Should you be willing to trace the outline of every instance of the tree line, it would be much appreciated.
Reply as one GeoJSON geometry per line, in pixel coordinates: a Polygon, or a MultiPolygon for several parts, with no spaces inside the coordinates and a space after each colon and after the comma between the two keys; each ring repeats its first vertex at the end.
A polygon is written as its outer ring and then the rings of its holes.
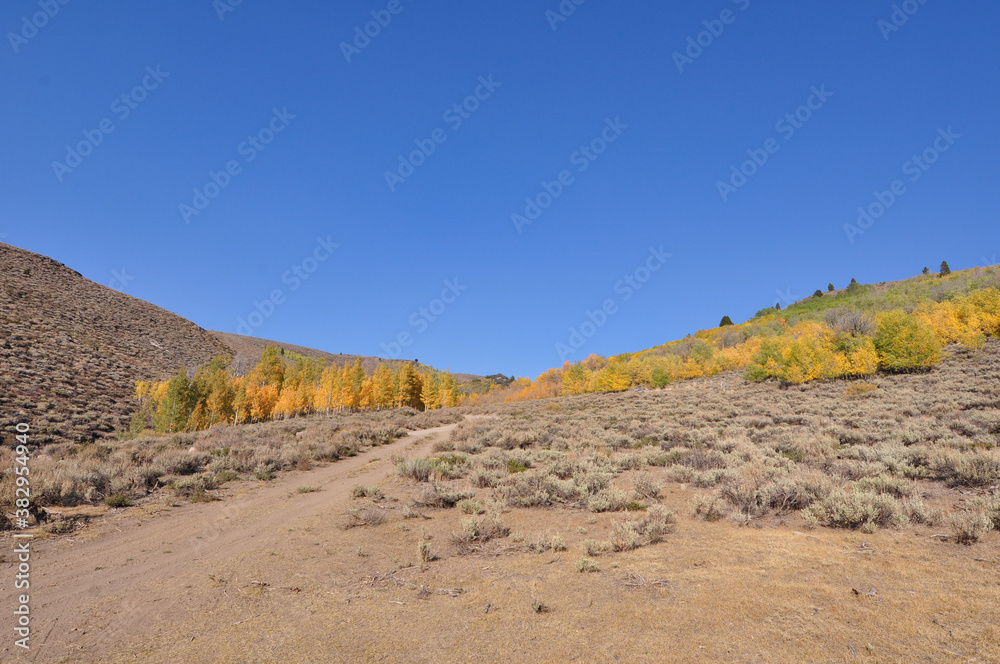
{"type": "Polygon", "coordinates": [[[343,411],[378,410],[406,407],[424,410],[458,406],[460,399],[457,382],[451,374],[409,362],[381,363],[369,375],[358,357],[352,365],[329,365],[314,359],[288,354],[273,345],[265,348],[260,362],[244,375],[237,375],[230,356],[219,356],[190,375],[184,367],[173,377],[163,381],[140,381],[136,383],[135,395],[139,408],[132,420],[130,430],[134,435],[150,429],[160,433],[203,430],[215,425],[266,421],[316,413],[343,411]]]}

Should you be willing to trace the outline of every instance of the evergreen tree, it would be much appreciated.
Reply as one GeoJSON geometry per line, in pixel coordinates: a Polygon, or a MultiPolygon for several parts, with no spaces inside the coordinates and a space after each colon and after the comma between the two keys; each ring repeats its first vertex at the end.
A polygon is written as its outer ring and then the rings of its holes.
{"type": "Polygon", "coordinates": [[[818,289],[814,292],[813,297],[821,297],[823,296],[823,292],[820,290],[818,289]]]}
{"type": "Polygon", "coordinates": [[[947,261],[942,261],[940,268],[940,275],[945,276],[949,275],[951,271],[947,261]]]}
{"type": "Polygon", "coordinates": [[[828,292],[831,292],[835,290],[834,284],[830,283],[828,285],[828,292]]]}
{"type": "Polygon", "coordinates": [[[778,311],[781,311],[781,307],[780,302],[776,303],[776,304],[774,308],[778,311]]]}
{"type": "Polygon", "coordinates": [[[726,314],[721,320],[719,327],[727,326],[730,326],[734,324],[730,317],[726,314]]]}
{"type": "Polygon", "coordinates": [[[925,275],[929,275],[930,273],[930,271],[928,267],[924,267],[922,271],[922,274],[925,275]]]}

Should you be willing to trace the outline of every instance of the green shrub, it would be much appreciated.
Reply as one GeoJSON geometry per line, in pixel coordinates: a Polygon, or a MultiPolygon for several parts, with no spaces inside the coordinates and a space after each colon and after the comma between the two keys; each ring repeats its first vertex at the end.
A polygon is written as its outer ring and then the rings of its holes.
{"type": "Polygon", "coordinates": [[[133,506],[133,501],[128,496],[121,494],[113,494],[104,499],[104,504],[112,508],[123,508],[133,506]]]}
{"type": "Polygon", "coordinates": [[[507,462],[507,467],[508,473],[514,474],[524,472],[528,469],[528,466],[523,462],[516,459],[509,459],[507,462]]]}
{"type": "Polygon", "coordinates": [[[231,481],[238,480],[240,477],[239,473],[231,470],[221,470],[216,473],[214,479],[216,483],[221,484],[231,481]]]}
{"type": "Polygon", "coordinates": [[[585,558],[581,558],[577,561],[576,566],[578,572],[585,573],[592,573],[600,571],[597,563],[591,559],[585,558]]]}

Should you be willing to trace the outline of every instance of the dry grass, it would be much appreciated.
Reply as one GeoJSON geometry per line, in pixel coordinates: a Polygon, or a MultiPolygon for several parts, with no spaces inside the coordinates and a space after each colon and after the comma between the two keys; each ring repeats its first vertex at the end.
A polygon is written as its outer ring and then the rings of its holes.
{"type": "Polygon", "coordinates": [[[203,660],[242,661],[248,635],[254,635],[259,661],[467,661],[472,662],[663,661],[665,651],[676,662],[1000,662],[1000,633],[993,618],[1000,598],[1000,555],[997,436],[1000,432],[1000,344],[991,341],[982,352],[953,358],[927,374],[881,377],[875,398],[847,399],[843,380],[792,387],[705,379],[652,392],[577,397],[483,409],[488,416],[464,422],[426,459],[427,477],[405,472],[379,484],[384,495],[375,506],[344,500],[346,507],[378,512],[381,521],[345,530],[331,527],[328,514],[295,523],[277,565],[269,552],[241,557],[210,573],[268,581],[254,596],[225,599],[212,589],[185,598],[185,615],[174,623],[150,626],[129,653],[150,662],[203,660]]]}
{"type": "Polygon", "coordinates": [[[971,491],[994,496],[1000,478],[1000,344],[991,340],[980,353],[953,349],[956,355],[928,374],[879,377],[878,384],[831,381],[784,388],[774,383],[749,384],[733,376],[692,381],[662,390],[609,395],[593,395],[482,408],[494,417],[460,424],[446,445],[461,461],[449,464],[448,480],[468,483],[510,508],[584,508],[596,513],[641,509],[657,501],[663,486],[672,483],[712,490],[693,504],[694,513],[711,521],[727,514],[744,526],[773,516],[794,516],[804,526],[822,525],[865,530],[936,526],[971,491]]]}
{"type": "MultiPolygon", "coordinates": [[[[992,662],[1000,659],[1000,632],[994,624],[995,607],[1000,600],[1000,543],[992,535],[972,547],[887,530],[867,535],[848,530],[822,530],[813,535],[782,528],[743,528],[681,516],[665,543],[597,557],[580,553],[584,538],[610,539],[618,515],[597,514],[586,535],[576,530],[588,514],[580,510],[520,508],[503,513],[504,526],[520,532],[559,534],[569,550],[536,555],[523,547],[505,548],[503,536],[463,551],[441,546],[424,560],[420,542],[446,541],[462,518],[457,511],[437,513],[418,530],[400,533],[393,526],[403,518],[390,512],[378,529],[331,530],[320,520],[300,523],[282,553],[283,565],[265,552],[208,571],[226,577],[264,579],[270,584],[262,593],[243,599],[227,597],[209,583],[177,623],[150,625],[135,648],[112,661],[127,662],[136,653],[145,661],[245,661],[247,636],[260,645],[256,661],[511,662],[615,661],[662,662],[666,651],[675,662],[779,663],[788,662],[918,662],[992,662]]],[[[692,492],[675,484],[665,487],[661,500],[665,508],[682,514],[692,492]]],[[[413,486],[400,480],[384,487],[388,496],[404,500],[413,486]]]]}
{"type": "MultiPolygon", "coordinates": [[[[195,501],[214,500],[214,491],[229,482],[242,479],[271,480],[285,470],[307,470],[312,464],[333,461],[397,440],[410,430],[438,426],[441,415],[405,410],[376,413],[339,414],[252,425],[223,426],[199,433],[144,436],[129,440],[110,440],[88,444],[54,443],[34,452],[30,463],[34,504],[43,507],[66,507],[107,502],[117,507],[139,502],[169,488],[177,497],[195,501]]],[[[0,509],[11,512],[14,493],[13,449],[0,447],[0,509]]],[[[377,497],[378,487],[365,487],[365,497],[377,497]]]]}

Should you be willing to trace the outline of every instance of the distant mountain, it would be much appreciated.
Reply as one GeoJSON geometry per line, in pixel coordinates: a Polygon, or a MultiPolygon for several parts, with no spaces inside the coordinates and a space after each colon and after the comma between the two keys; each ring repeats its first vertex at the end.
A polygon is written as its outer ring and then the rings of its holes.
{"type": "MultiPolygon", "coordinates": [[[[23,421],[31,427],[34,442],[87,442],[125,430],[135,409],[133,397],[136,380],[166,379],[183,367],[193,370],[220,354],[229,354],[238,362],[255,365],[268,343],[296,354],[338,364],[353,363],[356,355],[335,354],[283,343],[205,330],[192,322],[152,304],[94,282],[51,258],[0,243],[0,429],[8,443],[16,424],[23,421]]],[[[370,371],[380,362],[379,358],[361,357],[363,365],[370,371]]],[[[479,378],[458,373],[460,382],[479,378]]]]}

